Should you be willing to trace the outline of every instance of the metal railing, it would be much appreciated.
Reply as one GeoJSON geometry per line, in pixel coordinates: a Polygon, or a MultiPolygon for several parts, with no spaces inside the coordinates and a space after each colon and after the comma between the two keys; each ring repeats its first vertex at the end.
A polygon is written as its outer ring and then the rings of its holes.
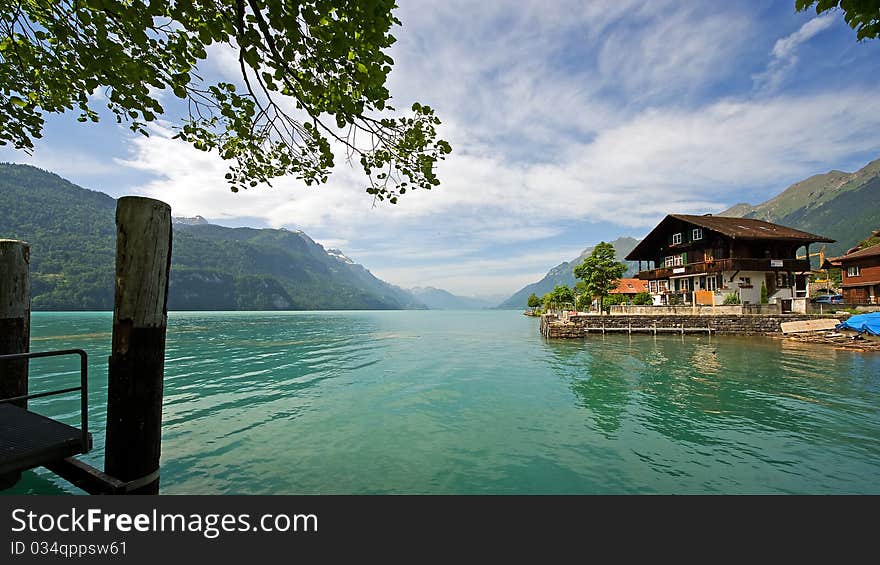
{"type": "Polygon", "coordinates": [[[25,360],[37,358],[79,354],[80,360],[80,386],[17,396],[0,400],[0,404],[64,394],[81,390],[81,428],[83,453],[89,452],[90,448],[88,429],[88,405],[87,401],[88,387],[88,372],[87,353],[81,349],[51,351],[0,355],[0,362],[4,361],[25,360]]]}

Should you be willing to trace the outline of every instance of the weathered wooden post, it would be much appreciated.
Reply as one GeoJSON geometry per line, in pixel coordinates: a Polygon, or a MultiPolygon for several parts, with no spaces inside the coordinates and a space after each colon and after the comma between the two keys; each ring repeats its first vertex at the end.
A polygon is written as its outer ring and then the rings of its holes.
{"type": "MultiPolygon", "coordinates": [[[[0,239],[0,355],[5,354],[25,353],[29,351],[30,308],[29,261],[29,244],[18,240],[0,239]]],[[[8,398],[28,394],[28,360],[16,360],[14,361],[0,361],[0,398],[8,398]]],[[[0,490],[11,487],[17,483],[20,478],[20,472],[0,476],[0,490]]],[[[20,407],[27,408],[27,400],[15,402],[20,407]]]]}
{"type": "MultiPolygon", "coordinates": [[[[0,355],[4,354],[25,353],[29,351],[30,308],[29,263],[29,245],[23,241],[0,239],[0,355]]],[[[5,398],[26,395],[28,391],[28,360],[16,360],[3,362],[0,366],[0,398],[5,398]]],[[[26,409],[27,400],[15,403],[26,409]]]]}
{"type": "Polygon", "coordinates": [[[159,471],[168,285],[170,268],[172,235],[170,206],[160,201],[141,197],[124,197],[119,199],[116,213],[117,235],[115,296],[111,355],[109,359],[107,428],[105,447],[105,473],[124,481],[134,481],[130,494],[157,494],[159,489],[159,471]]]}

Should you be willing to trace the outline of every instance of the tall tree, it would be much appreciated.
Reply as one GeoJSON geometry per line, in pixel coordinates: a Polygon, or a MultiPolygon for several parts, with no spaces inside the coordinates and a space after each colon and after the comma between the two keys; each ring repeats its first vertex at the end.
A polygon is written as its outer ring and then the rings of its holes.
{"type": "Polygon", "coordinates": [[[533,292],[527,299],[527,306],[533,309],[540,306],[542,302],[540,298],[533,292]]]}
{"type": "Polygon", "coordinates": [[[574,268],[574,275],[583,281],[583,291],[591,298],[598,298],[600,313],[603,311],[602,306],[605,298],[618,284],[620,279],[627,270],[627,264],[615,260],[615,251],[612,244],[600,241],[595,247],[589,256],[584,259],[583,263],[574,268]]]}
{"type": "Polygon", "coordinates": [[[846,23],[857,32],[858,41],[868,38],[880,38],[880,0],[796,0],[796,11],[805,11],[814,6],[817,15],[836,8],[843,12],[846,23]]]}
{"type": "Polygon", "coordinates": [[[452,150],[437,134],[438,118],[430,107],[413,102],[407,114],[398,113],[389,103],[391,96],[385,85],[393,60],[384,52],[395,40],[390,29],[401,22],[392,14],[393,0],[33,0],[0,0],[0,143],[28,151],[42,134],[45,114],[78,109],[81,122],[98,122],[93,92],[101,90],[118,123],[127,123],[133,131],[148,135],[147,125],[165,112],[159,94],[167,89],[184,102],[187,109],[175,136],[204,151],[215,151],[231,164],[226,177],[233,191],[258,185],[284,175],[293,175],[309,185],[326,182],[334,163],[333,142],[343,148],[349,162],[358,160],[368,180],[367,193],[393,203],[410,188],[429,189],[439,184],[434,165],[452,150]],[[240,71],[240,86],[227,82],[209,83],[202,79],[198,64],[207,58],[209,48],[232,50],[240,71]]]}

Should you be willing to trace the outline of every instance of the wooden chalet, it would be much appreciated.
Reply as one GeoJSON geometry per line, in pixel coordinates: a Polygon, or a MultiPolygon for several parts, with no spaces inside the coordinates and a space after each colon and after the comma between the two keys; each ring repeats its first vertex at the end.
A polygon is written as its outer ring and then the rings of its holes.
{"type": "Polygon", "coordinates": [[[837,267],[841,269],[842,283],[842,290],[844,302],[852,304],[880,304],[880,244],[862,249],[855,249],[842,256],[834,258],[829,258],[824,266],[837,267]]]}
{"type": "Polygon", "coordinates": [[[797,250],[805,247],[808,258],[810,245],[819,242],[833,243],[832,239],[760,220],[706,215],[675,215],[667,215],[634,249],[625,259],[639,262],[638,278],[647,281],[656,304],[706,304],[722,304],[727,294],[736,294],[743,304],[759,304],[762,283],[766,286],[770,303],[782,301],[783,306],[792,299],[808,297],[809,260],[797,258],[797,250]]]}

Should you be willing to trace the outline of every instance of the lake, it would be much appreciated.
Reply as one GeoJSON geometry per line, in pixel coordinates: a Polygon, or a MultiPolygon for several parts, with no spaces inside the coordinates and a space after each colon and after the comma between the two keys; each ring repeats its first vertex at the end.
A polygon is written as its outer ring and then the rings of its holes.
{"type": "MultiPolygon", "coordinates": [[[[168,494],[571,493],[880,493],[880,354],[840,351],[758,337],[607,335],[572,341],[546,341],[538,334],[538,320],[510,311],[360,311],[356,312],[177,312],[170,314],[167,343],[161,491],[168,494]]],[[[90,355],[90,420],[96,448],[83,459],[102,469],[107,375],[112,313],[33,313],[31,351],[83,347],[90,355]]],[[[79,361],[73,357],[31,361],[31,391],[76,385],[79,361]]],[[[44,470],[27,472],[18,486],[4,493],[81,493],[44,470]]],[[[77,397],[33,400],[31,408],[78,426],[77,397]]]]}

